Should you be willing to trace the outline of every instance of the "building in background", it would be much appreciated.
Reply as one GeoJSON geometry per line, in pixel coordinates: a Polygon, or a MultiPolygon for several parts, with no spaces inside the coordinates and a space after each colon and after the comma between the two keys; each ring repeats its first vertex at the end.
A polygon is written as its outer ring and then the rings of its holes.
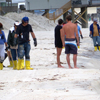
{"type": "Polygon", "coordinates": [[[0,13],[1,15],[5,14],[9,12],[17,12],[18,8],[18,3],[12,3],[12,0],[0,0],[0,13]]]}

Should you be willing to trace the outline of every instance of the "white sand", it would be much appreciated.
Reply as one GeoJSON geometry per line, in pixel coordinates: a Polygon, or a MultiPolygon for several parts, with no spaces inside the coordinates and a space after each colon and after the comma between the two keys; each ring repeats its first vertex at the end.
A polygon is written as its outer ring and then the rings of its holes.
{"type": "MultiPolygon", "coordinates": [[[[91,39],[88,37],[89,31],[89,29],[82,29],[82,32],[84,37],[83,41],[81,38],[81,45],[79,50],[78,51],[78,65],[79,69],[68,69],[68,66],[66,60],[66,56],[63,49],[61,57],[62,66],[67,67],[63,69],[57,68],[56,61],[56,50],[54,46],[54,31],[51,26],[51,23],[50,26],[48,25],[51,31],[45,31],[45,27],[41,28],[37,29],[34,31],[38,41],[38,46],[34,48],[32,37],[31,40],[31,50],[30,54],[31,56],[31,66],[35,69],[31,71],[25,70],[14,70],[11,68],[5,68],[1,71],[0,72],[0,100],[100,100],[100,59],[100,51],[94,52],[93,44],[91,39]]],[[[4,65],[8,65],[9,63],[8,58],[4,61],[4,65]]],[[[71,56],[71,64],[73,67],[72,54],[71,56]]],[[[8,30],[5,30],[5,33],[7,37],[8,30]]],[[[43,22],[47,23],[45,20],[43,22]]],[[[42,19],[41,16],[40,19],[42,19]]]]}

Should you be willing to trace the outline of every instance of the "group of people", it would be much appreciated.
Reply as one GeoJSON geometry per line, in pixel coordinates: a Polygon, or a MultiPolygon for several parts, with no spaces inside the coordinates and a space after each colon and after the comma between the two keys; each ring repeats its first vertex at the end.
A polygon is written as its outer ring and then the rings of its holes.
{"type": "MultiPolygon", "coordinates": [[[[27,17],[23,17],[21,23],[18,21],[15,22],[13,27],[9,30],[8,38],[7,41],[3,30],[3,26],[1,22],[0,25],[0,70],[4,69],[3,68],[3,63],[4,59],[8,56],[10,63],[11,64],[7,67],[13,67],[13,69],[21,70],[23,69],[32,70],[34,69],[30,67],[30,54],[29,56],[30,50],[30,44],[29,33],[31,33],[32,38],[33,36],[34,46],[37,46],[37,40],[30,24],[29,23],[29,18],[27,17]],[[24,55],[25,57],[25,66],[24,63],[24,55]],[[6,48],[7,49],[5,49],[4,45],[5,43],[6,48]],[[7,51],[7,53],[6,55],[5,50],[7,51]]],[[[62,50],[62,48],[65,48],[65,54],[67,54],[67,55],[66,59],[69,67],[71,69],[73,68],[70,63],[70,54],[74,54],[73,55],[74,68],[78,68],[77,65],[77,51],[79,47],[80,49],[80,36],[83,40],[83,36],[79,25],[77,23],[79,22],[72,23],[72,19],[71,15],[68,15],[66,18],[66,24],[64,24],[62,19],[60,19],[58,20],[58,24],[55,28],[55,46],[57,50],[57,62],[58,68],[65,68],[61,65],[60,61],[60,57],[62,50]]],[[[93,22],[94,23],[90,25],[90,34],[89,36],[93,39],[94,47],[94,51],[97,51],[97,47],[98,48],[100,52],[100,39],[99,35],[100,29],[99,25],[97,23],[97,19],[94,19],[93,22]]]]}
{"type": "Polygon", "coordinates": [[[8,39],[6,40],[4,32],[2,29],[3,29],[3,26],[1,22],[0,25],[0,70],[4,69],[3,68],[3,62],[5,58],[5,51],[6,49],[7,53],[10,63],[11,64],[7,67],[13,67],[13,69],[21,70],[23,69],[32,70],[34,69],[30,67],[30,42],[29,35],[31,32],[32,38],[33,36],[34,46],[37,46],[37,40],[30,24],[29,23],[29,19],[28,17],[24,17],[23,16],[22,21],[20,24],[19,21],[17,21],[14,23],[14,27],[13,27],[9,30],[8,39]],[[25,57],[25,66],[24,63],[24,55],[25,57]],[[6,48],[5,50],[4,44],[5,44],[6,48]]]}
{"type": "MultiPolygon", "coordinates": [[[[77,51],[79,47],[80,49],[80,36],[83,40],[83,37],[80,27],[77,23],[78,23],[77,21],[74,23],[72,23],[71,19],[72,21],[71,15],[68,15],[66,18],[66,22],[68,23],[64,24],[63,25],[63,20],[61,19],[58,20],[58,24],[55,28],[55,46],[57,50],[57,62],[58,68],[65,68],[61,65],[60,61],[60,57],[62,49],[63,48],[65,47],[65,54],[67,54],[67,55],[66,59],[69,67],[71,69],[73,68],[70,63],[70,54],[74,54],[73,55],[74,68],[78,68],[77,65],[77,51]]],[[[100,28],[98,24],[97,23],[97,19],[94,19],[92,24],[90,26],[90,35],[89,35],[93,40],[94,47],[94,51],[97,51],[97,48],[100,52],[100,28]]]]}
{"type": "Polygon", "coordinates": [[[65,68],[61,65],[60,61],[60,57],[62,49],[63,48],[65,47],[65,54],[67,54],[67,57],[66,57],[69,68],[71,69],[72,67],[70,63],[70,54],[74,54],[73,55],[74,68],[78,68],[77,65],[77,48],[80,48],[80,35],[83,40],[83,37],[80,27],[77,23],[78,23],[77,21],[74,23],[71,22],[72,18],[71,19],[71,15],[68,15],[66,18],[66,22],[68,23],[64,24],[63,25],[63,20],[61,19],[58,20],[58,24],[55,28],[55,46],[57,50],[57,62],[58,68],[65,68]]]}

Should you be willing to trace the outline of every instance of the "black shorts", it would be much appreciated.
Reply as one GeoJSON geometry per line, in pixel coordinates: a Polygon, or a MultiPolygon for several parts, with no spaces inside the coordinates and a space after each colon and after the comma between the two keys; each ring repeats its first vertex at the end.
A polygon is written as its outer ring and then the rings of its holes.
{"type": "Polygon", "coordinates": [[[65,54],[77,54],[77,48],[76,39],[66,39],[65,42],[65,54]]]}
{"type": "Polygon", "coordinates": [[[61,41],[55,41],[55,47],[62,48],[63,46],[61,41]]]}

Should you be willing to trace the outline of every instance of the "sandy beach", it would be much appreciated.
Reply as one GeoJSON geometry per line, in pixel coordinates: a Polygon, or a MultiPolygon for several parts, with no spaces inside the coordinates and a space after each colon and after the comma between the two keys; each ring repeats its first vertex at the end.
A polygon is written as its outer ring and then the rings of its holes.
{"type": "MultiPolygon", "coordinates": [[[[31,67],[35,68],[33,69],[35,70],[14,70],[10,68],[5,67],[4,69],[0,71],[0,100],[90,100],[100,100],[100,51],[98,51],[94,52],[94,50],[93,43],[91,38],[89,38],[89,28],[82,29],[83,37],[84,37],[83,41],[81,38],[81,42],[80,49],[78,49],[77,67],[78,65],[79,69],[68,69],[68,67],[66,59],[65,51],[63,48],[61,56],[61,61],[62,65],[66,68],[57,68],[56,57],[56,50],[54,46],[54,28],[56,24],[50,21],[45,18],[40,17],[39,22],[37,19],[37,24],[33,22],[33,28],[35,35],[36,35],[38,44],[37,47],[34,47],[33,40],[31,36],[30,35],[31,43],[31,50],[30,55],[31,67]],[[37,26],[42,26],[43,27],[39,27],[37,26]],[[41,25],[38,23],[42,23],[41,25]]],[[[10,23],[8,28],[7,26],[6,28],[6,24],[4,24],[6,38],[8,34],[8,30],[10,26],[11,28],[11,24],[10,23]]],[[[9,65],[8,57],[4,62],[5,66],[9,65]]],[[[71,64],[73,67],[73,57],[72,55],[70,56],[71,60],[71,64]]],[[[30,15],[30,16],[31,21],[33,17],[31,18],[34,15],[30,15]]],[[[11,19],[13,24],[15,19],[11,19]]],[[[12,16],[11,16],[11,17],[15,18],[12,16]]],[[[7,18],[6,16],[5,19],[7,18]]]]}

